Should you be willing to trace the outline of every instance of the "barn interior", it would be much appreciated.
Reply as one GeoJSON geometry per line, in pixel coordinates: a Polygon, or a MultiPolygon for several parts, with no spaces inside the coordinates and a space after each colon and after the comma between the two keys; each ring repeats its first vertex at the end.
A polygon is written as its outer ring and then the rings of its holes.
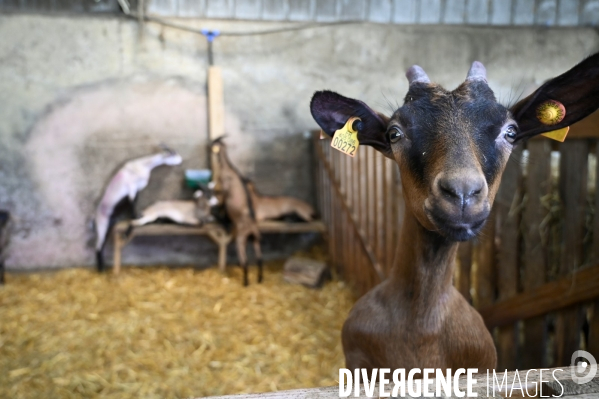
{"type": "MultiPolygon", "coordinates": [[[[404,212],[402,184],[397,165],[366,145],[352,158],[333,149],[310,114],[310,101],[315,91],[327,89],[360,99],[386,115],[402,105],[407,88],[406,69],[418,63],[432,79],[450,90],[462,83],[473,60],[482,61],[488,72],[488,83],[500,102],[509,106],[598,50],[599,0],[0,0],[0,119],[0,211],[0,330],[0,398],[172,397],[186,398],[336,386],[344,361],[340,329],[355,301],[390,275],[404,212]],[[208,183],[223,171],[212,143],[220,137],[236,170],[263,195],[293,197],[315,210],[309,222],[288,215],[259,225],[264,268],[263,283],[258,283],[257,257],[249,239],[249,285],[245,287],[231,221],[211,220],[193,228],[160,221],[131,229],[130,222],[159,201],[193,201],[197,188],[212,196],[208,183]],[[164,152],[181,155],[179,164],[155,166],[130,208],[115,212],[101,248],[105,267],[100,273],[97,266],[98,211],[112,180],[128,161],[164,152]],[[209,177],[193,181],[193,171],[209,172],[209,177]]],[[[595,113],[572,126],[564,143],[540,137],[518,145],[508,162],[491,217],[481,235],[460,245],[453,281],[459,292],[480,312],[494,339],[500,370],[566,366],[579,348],[599,357],[599,114],[595,113]]]]}

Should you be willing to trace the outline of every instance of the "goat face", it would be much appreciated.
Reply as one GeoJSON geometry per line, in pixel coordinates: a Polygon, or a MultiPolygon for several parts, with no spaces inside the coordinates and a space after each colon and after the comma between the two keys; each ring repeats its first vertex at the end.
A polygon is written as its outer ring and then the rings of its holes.
{"type": "Polygon", "coordinates": [[[484,80],[467,80],[451,93],[438,85],[422,82],[415,82],[411,84],[403,106],[395,111],[387,123],[387,137],[391,157],[399,164],[406,204],[422,225],[430,230],[434,230],[451,239],[460,241],[469,239],[481,229],[489,215],[502,173],[511,152],[517,125],[506,108],[496,101],[493,93],[484,80]]]}
{"type": "Polygon", "coordinates": [[[410,83],[403,105],[388,117],[374,111],[364,103],[329,91],[316,92],[312,99],[311,106],[312,115],[324,132],[331,136],[353,116],[361,118],[362,124],[357,136],[361,144],[370,145],[399,165],[406,204],[422,226],[453,240],[467,240],[480,231],[489,214],[501,177],[514,143],[522,139],[567,126],[585,117],[599,108],[599,53],[588,58],[567,72],[547,82],[532,94],[509,109],[498,103],[486,80],[486,71],[481,63],[474,61],[465,81],[456,90],[448,91],[430,81],[425,72],[418,66],[411,67],[406,74],[410,83]],[[550,99],[562,104],[566,110],[564,118],[552,124],[542,123],[537,116],[537,110],[550,99]]]}
{"type": "Polygon", "coordinates": [[[163,160],[164,165],[169,165],[171,166],[176,165],[180,165],[182,162],[182,157],[174,150],[163,143],[162,142],[159,146],[163,160]]]}
{"type": "Polygon", "coordinates": [[[171,153],[170,152],[168,153],[164,153],[164,164],[167,165],[173,166],[174,165],[180,165],[182,162],[182,156],[175,152],[171,153]]]}

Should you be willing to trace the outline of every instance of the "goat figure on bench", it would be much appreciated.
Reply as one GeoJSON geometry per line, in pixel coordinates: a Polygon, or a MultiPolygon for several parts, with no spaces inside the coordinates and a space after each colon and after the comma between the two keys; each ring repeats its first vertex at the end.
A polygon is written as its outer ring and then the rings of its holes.
{"type": "Polygon", "coordinates": [[[465,81],[452,92],[431,81],[422,68],[413,65],[407,72],[409,90],[402,106],[389,117],[374,111],[364,103],[329,91],[316,92],[311,102],[311,114],[326,134],[333,136],[351,117],[359,117],[363,123],[357,135],[360,143],[371,146],[399,165],[406,207],[405,217],[397,247],[396,260],[389,277],[356,302],[343,327],[342,340],[347,368],[407,368],[438,368],[443,369],[478,368],[480,373],[496,367],[496,352],[492,338],[482,319],[453,286],[452,279],[458,242],[468,240],[479,233],[489,215],[505,166],[514,145],[521,140],[571,125],[599,108],[599,54],[595,54],[563,74],[548,81],[532,94],[509,109],[498,103],[487,81],[485,67],[479,62],[473,63],[465,81]],[[543,113],[548,106],[556,111],[549,119],[543,113]]]}
{"type": "Polygon", "coordinates": [[[247,186],[254,206],[257,221],[272,220],[276,220],[288,215],[295,215],[304,221],[309,222],[313,220],[314,210],[309,204],[301,200],[287,196],[271,196],[263,195],[257,191],[253,182],[247,181],[247,186]]]}
{"type": "Polygon", "coordinates": [[[95,248],[96,252],[97,269],[101,273],[104,269],[104,262],[102,252],[112,221],[113,215],[117,206],[124,202],[128,202],[131,210],[134,215],[134,203],[137,197],[137,193],[145,188],[148,184],[151,172],[154,168],[163,165],[178,165],[182,163],[182,159],[180,155],[165,145],[161,145],[161,151],[157,154],[146,156],[128,161],[119,169],[109,182],[105,190],[95,213],[96,244],[95,248]]]}
{"type": "Polygon", "coordinates": [[[264,196],[257,191],[253,182],[240,174],[230,161],[228,157],[226,148],[222,137],[211,142],[211,150],[216,156],[218,164],[218,173],[214,173],[216,177],[215,191],[220,198],[218,200],[224,207],[227,215],[232,222],[239,260],[244,270],[244,285],[247,285],[247,259],[246,248],[248,238],[252,237],[254,241],[254,248],[259,268],[258,282],[262,282],[262,263],[258,222],[269,220],[275,220],[288,215],[296,215],[304,221],[309,222],[313,220],[314,210],[308,203],[292,197],[284,196],[264,196]]]}
{"type": "Polygon", "coordinates": [[[140,218],[132,220],[130,224],[131,228],[145,225],[161,219],[169,220],[175,223],[184,225],[197,226],[215,221],[212,212],[212,208],[218,205],[218,200],[207,190],[201,189],[194,192],[194,200],[173,200],[159,201],[142,210],[140,218]]]}
{"type": "Polygon", "coordinates": [[[262,282],[263,274],[262,256],[260,242],[260,233],[257,223],[254,205],[247,184],[248,180],[238,171],[228,158],[226,147],[221,137],[211,142],[211,151],[216,155],[218,174],[216,174],[215,189],[219,202],[224,206],[226,213],[233,225],[233,230],[240,265],[243,269],[243,285],[248,286],[248,271],[246,247],[248,238],[253,238],[254,250],[258,267],[258,283],[262,282]]]}

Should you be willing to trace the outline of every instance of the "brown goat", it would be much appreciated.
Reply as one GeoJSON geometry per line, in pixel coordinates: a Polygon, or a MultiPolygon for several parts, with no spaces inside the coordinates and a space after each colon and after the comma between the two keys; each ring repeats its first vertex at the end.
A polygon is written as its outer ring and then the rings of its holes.
{"type": "Polygon", "coordinates": [[[487,83],[485,67],[479,62],[473,63],[465,82],[451,92],[431,82],[422,68],[413,65],[407,72],[409,87],[404,104],[389,117],[375,112],[364,103],[329,91],[317,92],[311,102],[312,116],[330,137],[352,117],[359,117],[363,123],[357,135],[360,143],[372,146],[399,165],[406,207],[405,218],[397,246],[396,259],[389,277],[365,295],[356,303],[343,327],[342,340],[347,368],[362,368],[442,368],[478,368],[480,373],[496,367],[496,352],[492,338],[482,319],[451,284],[458,242],[467,240],[479,233],[489,215],[505,166],[514,144],[520,140],[571,125],[599,108],[599,54],[595,54],[565,73],[547,82],[531,95],[509,109],[499,104],[487,83]],[[557,104],[566,110],[547,119],[541,114],[548,104],[557,104]]]}
{"type": "Polygon", "coordinates": [[[254,250],[258,266],[258,283],[262,282],[262,256],[260,244],[260,233],[257,225],[254,205],[247,185],[247,181],[236,169],[228,158],[226,147],[220,138],[213,141],[211,145],[211,150],[215,157],[218,167],[214,189],[220,203],[224,205],[227,215],[232,221],[238,257],[244,274],[243,279],[244,286],[248,286],[248,271],[246,247],[248,238],[253,238],[254,250]]]}
{"type": "Polygon", "coordinates": [[[286,215],[295,214],[303,220],[307,222],[313,220],[314,210],[308,203],[292,197],[284,196],[269,196],[261,195],[256,189],[253,182],[249,181],[246,184],[250,194],[254,207],[256,220],[260,221],[277,219],[286,215]]]}

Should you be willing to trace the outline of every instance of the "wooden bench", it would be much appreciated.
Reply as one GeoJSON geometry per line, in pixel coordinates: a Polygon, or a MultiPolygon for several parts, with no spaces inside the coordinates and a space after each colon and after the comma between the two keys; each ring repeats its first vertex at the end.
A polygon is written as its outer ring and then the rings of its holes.
{"type": "MultiPolygon", "coordinates": [[[[224,272],[226,265],[226,249],[232,238],[220,224],[215,223],[211,223],[200,226],[188,226],[164,223],[164,224],[157,223],[136,227],[132,230],[129,236],[125,236],[129,226],[129,221],[121,221],[113,228],[114,240],[114,259],[113,274],[119,274],[121,266],[121,253],[124,246],[128,243],[136,236],[162,236],[185,235],[202,235],[207,236],[219,247],[218,256],[218,266],[220,270],[224,272]]],[[[263,221],[258,224],[259,229],[263,234],[278,233],[301,233],[318,232],[322,233],[326,230],[323,222],[319,221],[293,223],[278,221],[263,221]]]]}

